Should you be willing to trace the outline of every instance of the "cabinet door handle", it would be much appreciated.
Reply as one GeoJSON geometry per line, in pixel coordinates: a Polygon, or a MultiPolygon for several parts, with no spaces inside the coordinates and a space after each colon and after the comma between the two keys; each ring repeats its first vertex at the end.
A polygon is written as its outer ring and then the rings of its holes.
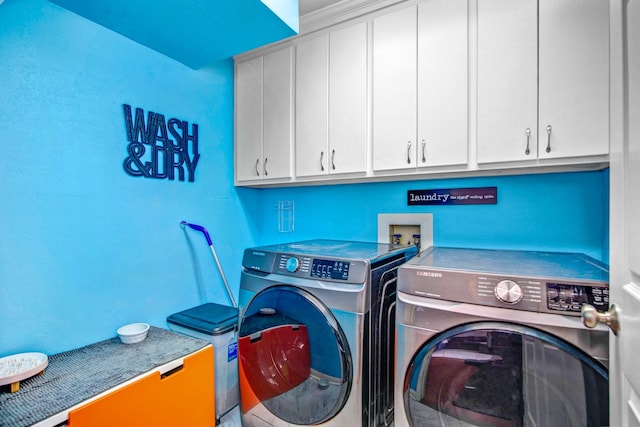
{"type": "Polygon", "coordinates": [[[256,160],[255,168],[256,176],[260,176],[259,169],[258,170],[259,163],[259,159],[256,160]]]}
{"type": "Polygon", "coordinates": [[[320,161],[321,171],[324,171],[325,169],[323,163],[323,159],[324,153],[325,152],[321,151],[320,161]]]}
{"type": "Polygon", "coordinates": [[[411,162],[410,154],[411,146],[411,141],[408,141],[407,146],[407,163],[410,164],[411,162]]]}
{"type": "Polygon", "coordinates": [[[551,152],[550,141],[551,143],[551,136],[552,126],[547,124],[546,129],[548,136],[548,143],[546,148],[546,152],[549,153],[551,152]]]}
{"type": "Polygon", "coordinates": [[[184,362],[183,364],[178,366],[163,373],[161,373],[161,380],[163,380],[168,377],[172,375],[176,374],[181,371],[182,371],[184,367],[184,362]]]}
{"type": "Polygon", "coordinates": [[[530,138],[531,130],[530,128],[526,128],[525,130],[526,136],[526,144],[525,155],[529,155],[530,153],[530,147],[529,149],[530,143],[530,138]]]}
{"type": "Polygon", "coordinates": [[[267,166],[268,157],[267,159],[265,156],[263,168],[265,178],[268,175],[267,166]]]}
{"type": "Polygon", "coordinates": [[[335,149],[332,150],[331,165],[333,170],[335,170],[336,169],[334,160],[335,158],[335,149]]]}
{"type": "Polygon", "coordinates": [[[423,139],[422,142],[422,163],[426,163],[426,140],[423,139]]]}

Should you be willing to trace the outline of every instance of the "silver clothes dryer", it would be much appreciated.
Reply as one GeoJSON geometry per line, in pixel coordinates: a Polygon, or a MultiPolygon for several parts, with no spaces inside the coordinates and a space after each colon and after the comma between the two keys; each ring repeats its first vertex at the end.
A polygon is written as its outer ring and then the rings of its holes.
{"type": "Polygon", "coordinates": [[[600,326],[590,330],[581,323],[580,311],[583,304],[593,304],[600,312],[608,309],[608,266],[583,254],[431,247],[399,268],[397,300],[397,345],[395,395],[395,423],[396,427],[415,426],[496,426],[502,427],[528,426],[608,426],[608,328],[600,326]]]}

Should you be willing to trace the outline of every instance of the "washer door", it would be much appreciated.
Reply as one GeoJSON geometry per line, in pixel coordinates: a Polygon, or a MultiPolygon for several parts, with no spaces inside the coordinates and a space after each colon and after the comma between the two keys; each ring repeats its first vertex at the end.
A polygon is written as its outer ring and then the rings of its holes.
{"type": "Polygon", "coordinates": [[[321,423],[335,416],[345,404],[350,391],[352,376],[352,362],[346,337],[336,319],[327,307],[307,291],[291,286],[282,285],[268,288],[258,293],[247,306],[240,325],[238,344],[241,403],[243,413],[254,411],[262,405],[277,418],[293,424],[308,425],[321,423]]]}
{"type": "Polygon", "coordinates": [[[436,336],[421,347],[410,362],[404,384],[404,399],[407,416],[412,426],[498,426],[502,427],[521,426],[604,426],[609,424],[608,372],[604,366],[570,344],[542,331],[526,326],[492,322],[482,322],[457,327],[436,336]]]}

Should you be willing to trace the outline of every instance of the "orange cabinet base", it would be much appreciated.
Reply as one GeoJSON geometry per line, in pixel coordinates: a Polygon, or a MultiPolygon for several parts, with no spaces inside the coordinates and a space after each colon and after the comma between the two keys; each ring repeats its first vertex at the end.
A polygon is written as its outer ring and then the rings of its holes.
{"type": "Polygon", "coordinates": [[[184,358],[183,365],[162,375],[157,371],[88,403],[69,412],[68,427],[110,427],[116,425],[120,427],[138,427],[142,426],[167,427],[172,426],[208,427],[215,426],[214,369],[213,347],[208,346],[184,358]]]}

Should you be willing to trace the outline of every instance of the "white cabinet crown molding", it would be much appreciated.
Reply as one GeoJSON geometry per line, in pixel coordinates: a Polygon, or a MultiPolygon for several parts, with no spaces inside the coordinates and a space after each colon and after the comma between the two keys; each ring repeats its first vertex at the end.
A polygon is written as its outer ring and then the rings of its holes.
{"type": "Polygon", "coordinates": [[[304,35],[345,21],[354,19],[381,9],[397,4],[409,1],[410,0],[343,0],[313,12],[300,16],[299,35],[304,35]]]}
{"type": "Polygon", "coordinates": [[[287,46],[296,45],[298,41],[306,36],[323,31],[328,31],[348,22],[354,22],[360,20],[371,20],[374,15],[394,6],[402,7],[403,4],[416,4],[416,0],[344,0],[313,12],[301,16],[299,33],[295,36],[236,55],[233,58],[236,63],[246,61],[280,49],[287,46]]]}

